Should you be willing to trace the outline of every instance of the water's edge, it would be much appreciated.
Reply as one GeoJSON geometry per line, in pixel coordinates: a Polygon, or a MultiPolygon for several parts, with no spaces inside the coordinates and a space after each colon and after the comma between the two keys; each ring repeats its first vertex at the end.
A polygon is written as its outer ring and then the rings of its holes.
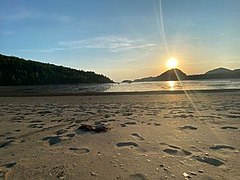
{"type": "Polygon", "coordinates": [[[157,95],[172,94],[197,93],[225,93],[229,92],[233,93],[236,92],[240,92],[240,89],[212,89],[210,90],[184,90],[166,91],[145,91],[127,92],[92,92],[74,93],[31,93],[0,93],[0,97],[38,97],[57,96],[102,96],[121,95],[157,95]]]}

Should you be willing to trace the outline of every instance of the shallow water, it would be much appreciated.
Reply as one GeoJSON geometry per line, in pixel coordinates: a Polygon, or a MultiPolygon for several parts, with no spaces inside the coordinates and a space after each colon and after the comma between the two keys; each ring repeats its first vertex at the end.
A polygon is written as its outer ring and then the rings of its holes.
{"type": "Polygon", "coordinates": [[[222,89],[240,89],[240,80],[214,80],[210,81],[205,80],[207,81],[180,81],[182,82],[176,81],[169,81],[151,82],[147,82],[127,83],[113,84],[110,88],[105,91],[109,92],[124,92],[145,91],[164,91],[185,90],[201,90],[222,89]]]}
{"type": "Polygon", "coordinates": [[[171,81],[149,82],[123,83],[119,83],[97,84],[85,84],[63,85],[53,85],[31,86],[0,86],[0,94],[16,93],[31,93],[38,94],[47,93],[45,94],[52,93],[68,93],[75,94],[79,93],[98,92],[136,92],[159,91],[167,91],[190,90],[215,90],[236,89],[240,89],[240,79],[235,80],[216,80],[194,81],[171,81]]]}

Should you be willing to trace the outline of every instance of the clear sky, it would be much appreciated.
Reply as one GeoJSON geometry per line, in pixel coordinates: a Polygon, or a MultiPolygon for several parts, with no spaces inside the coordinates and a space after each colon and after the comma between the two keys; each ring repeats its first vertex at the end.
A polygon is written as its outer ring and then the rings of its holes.
{"type": "Polygon", "coordinates": [[[1,0],[0,5],[1,9],[0,14],[0,54],[12,55],[30,59],[62,65],[78,69],[89,70],[104,74],[116,81],[120,81],[124,79],[133,79],[148,76],[154,76],[159,74],[166,70],[165,62],[168,59],[167,48],[169,49],[169,55],[179,59],[179,68],[188,74],[193,74],[202,73],[210,69],[222,66],[233,69],[240,68],[240,0],[162,0],[161,4],[159,0],[39,0],[1,0]],[[167,49],[164,42],[163,28],[161,25],[161,19],[163,20],[167,49]],[[162,18],[161,13],[160,3],[162,6],[162,18]]]}

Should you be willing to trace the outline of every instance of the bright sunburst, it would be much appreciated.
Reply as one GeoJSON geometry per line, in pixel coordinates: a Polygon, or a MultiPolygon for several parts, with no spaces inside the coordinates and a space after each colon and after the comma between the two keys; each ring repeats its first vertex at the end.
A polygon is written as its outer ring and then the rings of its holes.
{"type": "Polygon", "coordinates": [[[168,59],[168,60],[166,64],[166,66],[170,69],[177,68],[178,62],[179,61],[175,58],[172,58],[168,59]]]}

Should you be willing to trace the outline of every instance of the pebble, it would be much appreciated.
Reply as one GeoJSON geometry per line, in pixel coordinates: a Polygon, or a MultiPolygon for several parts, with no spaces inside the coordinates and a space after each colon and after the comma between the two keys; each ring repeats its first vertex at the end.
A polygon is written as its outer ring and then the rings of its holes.
{"type": "Polygon", "coordinates": [[[184,162],[182,161],[179,162],[183,165],[184,165],[184,162]]]}
{"type": "Polygon", "coordinates": [[[192,178],[189,176],[190,175],[184,172],[183,175],[185,178],[192,178]]]}
{"type": "Polygon", "coordinates": [[[163,169],[166,171],[168,171],[168,169],[164,167],[163,169]]]}
{"type": "Polygon", "coordinates": [[[97,176],[97,174],[93,172],[91,172],[92,177],[93,176],[97,176]]]}
{"type": "Polygon", "coordinates": [[[198,170],[199,173],[203,173],[205,171],[201,170],[198,170]]]}
{"type": "Polygon", "coordinates": [[[192,172],[190,172],[190,174],[196,176],[197,174],[198,173],[192,172]]]}

